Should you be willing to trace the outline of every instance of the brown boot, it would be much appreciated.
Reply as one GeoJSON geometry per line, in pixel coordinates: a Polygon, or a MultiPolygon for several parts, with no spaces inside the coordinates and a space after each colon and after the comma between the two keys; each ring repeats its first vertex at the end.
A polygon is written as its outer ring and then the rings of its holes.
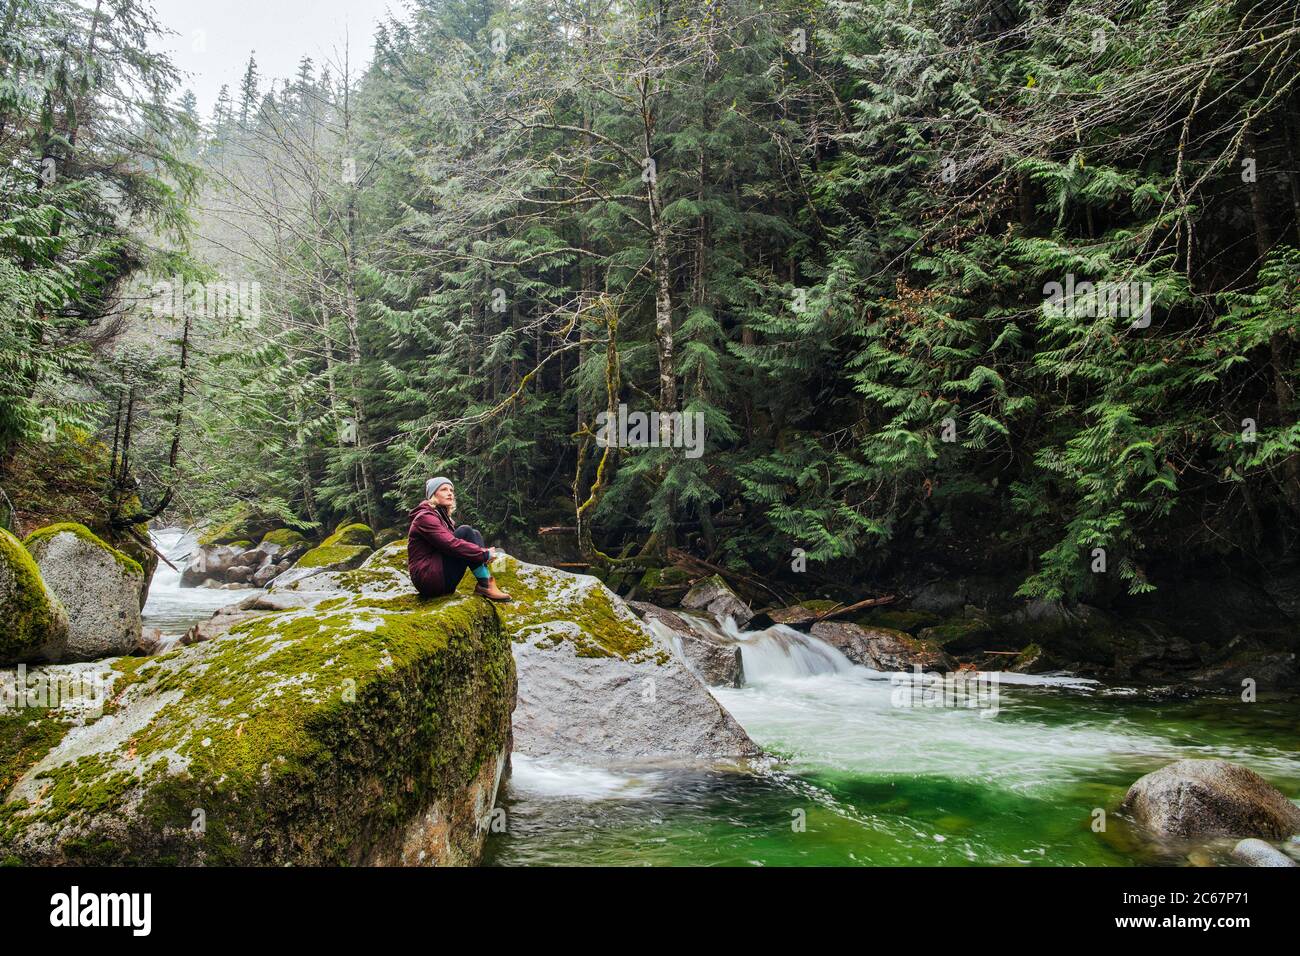
{"type": "Polygon", "coordinates": [[[485,583],[480,583],[475,586],[475,593],[483,596],[493,601],[502,602],[510,602],[512,599],[509,594],[499,589],[495,581],[495,577],[490,577],[485,583]]]}

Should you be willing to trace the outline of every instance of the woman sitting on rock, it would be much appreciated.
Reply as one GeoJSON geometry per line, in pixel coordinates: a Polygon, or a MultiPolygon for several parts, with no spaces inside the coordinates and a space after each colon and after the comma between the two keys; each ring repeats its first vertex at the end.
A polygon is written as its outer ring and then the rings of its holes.
{"type": "Polygon", "coordinates": [[[455,493],[450,480],[444,477],[435,477],[426,483],[426,498],[411,513],[408,546],[408,570],[413,584],[423,597],[444,596],[455,591],[468,568],[478,580],[475,592],[494,601],[511,601],[510,595],[498,588],[488,566],[501,552],[496,548],[485,548],[481,533],[469,525],[454,527],[451,519],[456,507],[455,493]]]}

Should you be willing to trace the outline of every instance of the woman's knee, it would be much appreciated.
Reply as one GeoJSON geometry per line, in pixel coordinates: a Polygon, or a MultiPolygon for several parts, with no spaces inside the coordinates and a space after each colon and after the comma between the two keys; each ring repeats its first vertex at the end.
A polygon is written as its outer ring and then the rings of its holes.
{"type": "Polygon", "coordinates": [[[458,538],[471,541],[483,547],[484,540],[480,532],[471,526],[465,524],[457,527],[453,534],[458,538]]]}

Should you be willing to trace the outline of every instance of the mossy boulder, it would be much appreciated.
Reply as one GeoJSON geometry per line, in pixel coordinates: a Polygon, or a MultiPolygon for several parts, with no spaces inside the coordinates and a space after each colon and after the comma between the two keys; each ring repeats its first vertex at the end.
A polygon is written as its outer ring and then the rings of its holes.
{"type": "Polygon", "coordinates": [[[198,537],[198,543],[203,546],[216,545],[229,545],[242,541],[258,541],[268,529],[279,523],[276,519],[262,514],[248,505],[239,505],[226,519],[206,527],[198,537]]]}
{"type": "Polygon", "coordinates": [[[363,546],[370,550],[375,547],[374,534],[368,526],[359,523],[355,523],[341,527],[321,543],[321,547],[356,546],[363,546]]]}
{"type": "Polygon", "coordinates": [[[720,624],[730,617],[737,628],[744,628],[754,616],[752,611],[744,601],[739,598],[721,576],[716,574],[693,585],[681,600],[681,606],[687,609],[711,613],[720,624]]]}
{"type": "Polygon", "coordinates": [[[308,551],[300,557],[293,567],[276,577],[272,584],[279,589],[293,587],[298,589],[327,590],[333,587],[332,583],[319,582],[305,583],[319,575],[350,570],[359,567],[373,553],[369,546],[329,545],[323,544],[308,551]]]}
{"type": "Polygon", "coordinates": [[[27,661],[51,661],[59,659],[65,648],[68,632],[68,617],[56,596],[46,585],[34,560],[19,540],[7,531],[0,528],[0,666],[27,661]]]}
{"type": "Polygon", "coordinates": [[[301,532],[287,528],[281,528],[269,532],[262,537],[260,545],[275,545],[286,550],[295,546],[306,543],[306,538],[301,532]]]}
{"type": "Polygon", "coordinates": [[[383,529],[375,533],[374,538],[374,546],[378,549],[394,542],[402,540],[406,538],[408,531],[408,527],[404,526],[394,526],[383,529]]]}
{"type": "MultiPolygon", "coordinates": [[[[516,679],[509,641],[492,604],[458,595],[433,601],[348,596],[240,621],[223,637],[152,658],[126,658],[82,666],[81,676],[103,688],[100,713],[32,712],[24,747],[6,755],[4,803],[0,806],[0,857],[28,864],[133,864],[314,865],[475,862],[483,844],[498,784],[508,758],[516,679]]],[[[71,667],[45,668],[47,680],[68,678],[71,667]]]]}
{"type": "Polygon", "coordinates": [[[881,627],[864,627],[849,622],[823,621],[812,626],[811,634],[836,648],[854,663],[882,672],[904,672],[918,669],[927,672],[949,672],[957,669],[957,662],[939,646],[933,645],[904,632],[881,627]]]}
{"type": "MultiPolygon", "coordinates": [[[[594,577],[526,563],[504,555],[491,565],[498,584],[515,599],[498,607],[504,626],[514,641],[520,688],[514,726],[517,752],[533,756],[562,757],[597,763],[632,764],[664,760],[693,761],[754,756],[762,752],[659,634],[639,619],[625,602],[594,577]]],[[[473,580],[468,574],[459,586],[464,593],[472,592],[473,580]]]]}
{"type": "MultiPolygon", "coordinates": [[[[663,759],[690,760],[751,756],[761,751],[674,653],[667,642],[636,617],[627,604],[593,576],[575,574],[502,556],[491,565],[498,584],[513,596],[513,602],[494,606],[514,645],[520,688],[514,728],[516,752],[532,756],[562,756],[598,763],[632,763],[663,759]]],[[[408,574],[405,540],[380,548],[355,570],[328,572],[282,586],[278,579],[270,590],[287,596],[311,591],[332,592],[381,601],[415,600],[408,574]]],[[[466,572],[459,593],[472,598],[475,579],[466,572]]]]}
{"type": "Polygon", "coordinates": [[[139,641],[141,630],[140,594],[145,572],[137,561],[106,543],[83,525],[68,522],[37,529],[25,539],[24,546],[35,561],[46,584],[67,611],[69,625],[67,639],[60,660],[84,661],[130,653],[139,641]]]}
{"type": "Polygon", "coordinates": [[[413,592],[407,569],[406,539],[402,539],[368,554],[356,568],[306,569],[306,573],[298,574],[290,571],[275,579],[269,589],[275,592],[327,592],[339,590],[362,594],[382,594],[397,595],[413,592]]]}

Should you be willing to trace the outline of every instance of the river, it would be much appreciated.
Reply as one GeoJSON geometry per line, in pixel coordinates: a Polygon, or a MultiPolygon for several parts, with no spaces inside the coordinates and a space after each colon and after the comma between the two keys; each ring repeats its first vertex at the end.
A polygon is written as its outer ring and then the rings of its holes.
{"type": "MultiPolygon", "coordinates": [[[[656,768],[628,771],[535,760],[517,754],[501,799],[509,826],[488,839],[485,862],[490,865],[1182,865],[1189,862],[1189,848],[1156,849],[1137,840],[1111,812],[1129,785],[1140,776],[1182,757],[1216,757],[1245,764],[1290,794],[1300,792],[1300,700],[1261,693],[1253,704],[1230,695],[1171,700],[1136,688],[1111,687],[1072,678],[997,674],[995,708],[899,706],[900,678],[852,665],[835,650],[803,635],[767,632],[739,633],[746,672],[744,688],[713,688],[714,695],[777,761],[758,770],[656,768]]],[[[173,636],[250,592],[179,588],[179,574],[161,564],[144,610],[145,623],[173,636]]],[[[156,544],[180,566],[194,539],[170,529],[155,533],[156,544]]],[[[1224,862],[1233,840],[1191,851],[1191,862],[1224,862]]]]}

